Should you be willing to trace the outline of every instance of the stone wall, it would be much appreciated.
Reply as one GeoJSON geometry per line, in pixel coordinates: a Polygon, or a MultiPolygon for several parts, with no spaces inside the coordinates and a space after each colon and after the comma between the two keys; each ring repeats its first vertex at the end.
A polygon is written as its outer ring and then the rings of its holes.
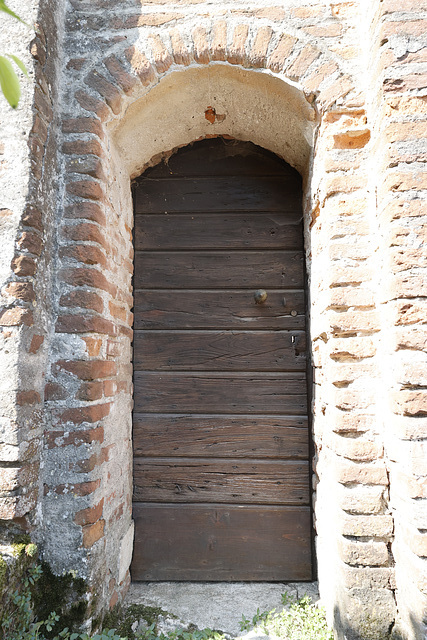
{"type": "MultiPolygon", "coordinates": [[[[131,516],[132,296],[132,209],[130,179],[178,147],[207,136],[226,135],[253,142],[273,151],[296,167],[304,177],[304,206],[313,374],[313,499],[320,592],[338,637],[380,640],[394,634],[406,639],[424,638],[426,613],[425,406],[425,275],[423,210],[426,115],[425,4],[419,0],[368,2],[290,2],[276,5],[265,2],[198,2],[77,0],[56,4],[47,0],[39,6],[26,2],[41,24],[30,47],[35,76],[17,113],[10,112],[3,136],[2,221],[6,231],[2,262],[3,390],[1,518],[5,529],[29,529],[56,573],[76,570],[88,583],[95,607],[90,616],[120,600],[128,586],[133,533],[131,516]]],[[[31,64],[22,35],[22,55],[31,64]]]]}

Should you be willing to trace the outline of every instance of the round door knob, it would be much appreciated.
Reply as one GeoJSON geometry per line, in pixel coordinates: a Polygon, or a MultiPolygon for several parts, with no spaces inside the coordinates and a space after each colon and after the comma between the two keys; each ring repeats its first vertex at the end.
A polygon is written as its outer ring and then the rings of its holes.
{"type": "Polygon", "coordinates": [[[254,299],[256,304],[261,304],[265,302],[267,298],[267,293],[265,290],[261,289],[254,292],[254,299]]]}

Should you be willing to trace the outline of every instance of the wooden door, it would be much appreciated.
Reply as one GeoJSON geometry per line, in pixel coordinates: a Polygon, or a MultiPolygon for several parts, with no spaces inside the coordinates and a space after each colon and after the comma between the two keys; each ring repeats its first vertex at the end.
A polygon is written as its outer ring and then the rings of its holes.
{"type": "Polygon", "coordinates": [[[300,175],[286,163],[252,144],[214,138],[182,149],[168,161],[148,170],[137,180],[134,188],[135,224],[134,445],[134,516],[136,528],[132,580],[270,581],[311,580],[311,525],[309,499],[309,458],[307,408],[304,267],[300,175]],[[254,293],[261,288],[268,294],[265,303],[255,303],[254,293]]]}

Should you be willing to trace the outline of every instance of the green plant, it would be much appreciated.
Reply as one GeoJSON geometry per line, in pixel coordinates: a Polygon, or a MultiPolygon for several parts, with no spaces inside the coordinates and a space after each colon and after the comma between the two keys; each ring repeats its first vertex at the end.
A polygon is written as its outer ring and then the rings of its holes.
{"type": "MultiPolygon", "coordinates": [[[[19,79],[9,59],[10,58],[25,75],[28,76],[25,66],[21,60],[16,56],[12,54],[6,54],[8,57],[0,55],[0,88],[9,104],[12,108],[16,108],[18,105],[21,93],[19,79]]],[[[13,18],[25,24],[27,24],[13,11],[7,6],[5,0],[0,0],[0,11],[9,15],[13,18]]]]}
{"type": "MultiPolygon", "coordinates": [[[[267,635],[288,640],[333,640],[333,632],[328,628],[324,611],[311,602],[311,599],[307,596],[295,601],[293,597],[287,594],[283,594],[282,601],[284,605],[290,605],[288,610],[285,609],[278,613],[274,610],[260,614],[258,610],[252,621],[254,626],[260,626],[267,635]]],[[[247,629],[248,618],[244,618],[241,623],[242,629],[247,629]]]]}

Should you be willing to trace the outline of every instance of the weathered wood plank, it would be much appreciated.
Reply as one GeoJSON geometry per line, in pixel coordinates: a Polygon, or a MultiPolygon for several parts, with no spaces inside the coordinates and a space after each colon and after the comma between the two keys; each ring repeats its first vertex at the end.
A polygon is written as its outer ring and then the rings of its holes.
{"type": "Polygon", "coordinates": [[[215,139],[205,141],[200,145],[190,145],[182,148],[164,162],[148,169],[144,173],[136,182],[136,185],[146,178],[159,178],[199,176],[229,176],[248,175],[258,177],[262,175],[289,175],[296,182],[296,188],[301,188],[301,177],[296,170],[270,152],[260,149],[255,145],[248,142],[244,143],[234,140],[215,139]]]}
{"type": "Polygon", "coordinates": [[[219,332],[195,331],[181,332],[174,331],[148,332],[136,331],[134,335],[134,370],[173,370],[274,371],[305,370],[306,366],[305,352],[306,348],[304,332],[233,332],[227,331],[219,332]]]}
{"type": "Polygon", "coordinates": [[[150,252],[137,252],[135,256],[135,266],[134,281],[136,289],[149,288],[167,289],[172,288],[182,289],[197,288],[249,288],[253,289],[264,288],[279,288],[300,289],[304,287],[303,251],[287,251],[280,252],[272,251],[267,254],[261,251],[231,252],[198,252],[194,251],[182,252],[150,252]]]}
{"type": "Polygon", "coordinates": [[[305,505],[309,503],[309,465],[307,461],[295,461],[233,460],[197,458],[134,458],[134,500],[149,502],[189,503],[218,502],[236,504],[272,504],[305,505]]]}
{"type": "Polygon", "coordinates": [[[308,507],[202,506],[173,505],[169,506],[141,504],[135,503],[133,513],[135,524],[135,549],[131,570],[132,580],[257,581],[295,581],[312,579],[311,567],[310,512],[308,507]]]}
{"type": "Polygon", "coordinates": [[[307,459],[309,455],[309,437],[306,417],[256,416],[182,415],[134,413],[133,432],[134,456],[173,457],[206,457],[307,459]]]}
{"type": "Polygon", "coordinates": [[[293,212],[301,210],[301,199],[299,191],[295,187],[293,178],[285,175],[277,177],[260,177],[255,180],[251,177],[241,176],[234,176],[206,178],[170,178],[166,181],[156,179],[146,178],[135,192],[134,201],[135,213],[164,213],[172,210],[176,212],[225,211],[270,211],[293,212]]]}
{"type": "Polygon", "coordinates": [[[207,249],[247,248],[258,249],[267,248],[290,249],[295,250],[303,248],[303,238],[301,221],[298,216],[288,216],[278,213],[259,212],[254,214],[215,214],[173,215],[173,211],[167,214],[147,215],[135,215],[135,250],[156,249],[164,250],[175,249],[207,249]]]}
{"type": "Polygon", "coordinates": [[[305,329],[305,300],[304,291],[300,290],[271,291],[267,288],[268,298],[264,304],[254,304],[253,292],[245,290],[208,291],[194,290],[165,291],[161,290],[136,290],[134,302],[135,308],[135,329],[277,329],[298,330],[305,329]]]}
{"type": "Polygon", "coordinates": [[[305,372],[259,374],[255,373],[242,374],[236,373],[231,374],[211,372],[184,374],[164,372],[158,373],[136,371],[134,375],[135,397],[135,411],[180,413],[184,412],[207,413],[254,413],[300,415],[307,415],[306,385],[305,372]]]}

